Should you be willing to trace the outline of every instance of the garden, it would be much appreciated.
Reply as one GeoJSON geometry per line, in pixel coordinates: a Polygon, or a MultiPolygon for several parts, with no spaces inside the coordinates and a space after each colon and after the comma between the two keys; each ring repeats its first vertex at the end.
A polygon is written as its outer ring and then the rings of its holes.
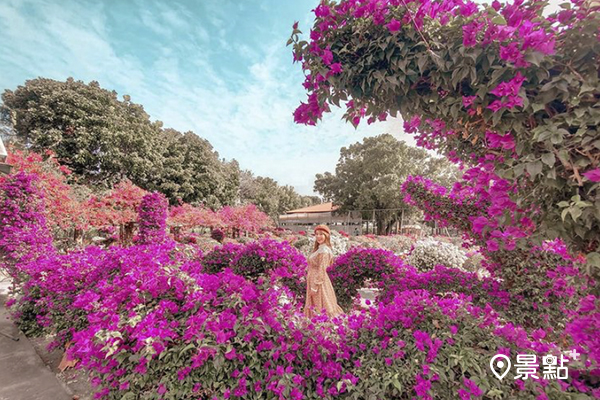
{"type": "Polygon", "coordinates": [[[14,173],[0,177],[0,269],[13,280],[8,306],[18,327],[29,336],[51,335],[53,348],[61,348],[89,377],[98,399],[512,399],[600,399],[600,165],[599,102],[600,6],[590,0],[564,4],[558,12],[544,16],[545,1],[480,4],[467,1],[325,0],[314,10],[315,20],[306,39],[296,23],[288,44],[305,74],[308,99],[293,113],[297,123],[315,125],[334,105],[345,109],[344,118],[354,125],[400,116],[421,147],[439,152],[460,168],[463,177],[449,188],[422,176],[410,175],[397,189],[405,203],[421,211],[427,219],[462,232],[460,237],[395,235],[350,237],[333,231],[331,239],[335,260],[328,271],[344,315],[304,317],[307,258],[314,242],[311,232],[293,233],[276,227],[271,218],[253,205],[210,207],[171,201],[166,195],[123,180],[102,195],[91,194],[68,178],[73,172],[52,155],[12,149],[8,160],[14,173]],[[493,358],[499,355],[514,364],[499,377],[493,358]],[[377,294],[374,300],[360,299],[364,290],[377,294]]]}

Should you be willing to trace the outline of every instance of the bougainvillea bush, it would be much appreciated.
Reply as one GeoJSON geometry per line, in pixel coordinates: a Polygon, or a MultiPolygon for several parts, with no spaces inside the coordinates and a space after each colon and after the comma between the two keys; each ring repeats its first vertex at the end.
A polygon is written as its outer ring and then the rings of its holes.
{"type": "Polygon", "coordinates": [[[405,131],[416,135],[417,144],[440,152],[463,168],[464,176],[450,191],[420,177],[409,177],[403,188],[407,202],[422,209],[427,217],[464,231],[472,245],[479,245],[492,278],[500,280],[507,291],[523,304],[521,320],[530,329],[554,330],[563,346],[574,346],[588,357],[588,378],[598,369],[597,351],[589,346],[595,343],[582,326],[600,314],[589,309],[596,306],[598,272],[600,235],[600,144],[598,136],[600,85],[598,74],[600,13],[596,2],[579,0],[546,17],[543,13],[546,3],[537,1],[483,4],[449,1],[366,1],[349,0],[337,2],[322,2],[315,10],[316,18],[308,40],[301,40],[297,24],[289,42],[294,48],[294,60],[301,62],[306,78],[304,85],[308,92],[308,102],[300,105],[294,114],[297,123],[314,124],[334,105],[346,107],[345,118],[357,126],[364,118],[369,123],[400,115],[405,122],[405,131]]]}
{"type": "Polygon", "coordinates": [[[407,254],[411,249],[416,240],[416,239],[410,236],[404,235],[391,235],[387,236],[378,236],[377,241],[383,245],[385,249],[392,251],[396,254],[401,255],[407,254]]]}
{"type": "Polygon", "coordinates": [[[166,231],[166,222],[168,214],[168,200],[162,193],[154,192],[145,195],[142,199],[138,212],[139,240],[139,244],[160,244],[167,240],[166,231]]]}
{"type": "MultiPolygon", "coordinates": [[[[213,274],[205,274],[202,257],[192,247],[181,250],[172,242],[105,249],[92,247],[65,255],[43,254],[38,250],[52,243],[28,241],[34,259],[26,258],[17,266],[29,280],[22,282],[20,295],[16,301],[17,318],[24,318],[23,306],[30,305],[28,317],[32,327],[36,323],[46,331],[56,333],[60,345],[71,339],[70,355],[80,360],[80,366],[89,370],[98,389],[97,398],[120,399],[205,399],[403,398],[444,399],[488,397],[503,398],[554,398],[586,390],[576,378],[562,385],[554,381],[514,381],[511,374],[505,382],[496,379],[485,366],[496,352],[513,355],[519,352],[556,353],[559,349],[551,343],[545,342],[541,333],[530,336],[522,329],[502,321],[502,317],[460,293],[436,295],[432,290],[416,288],[416,284],[432,284],[433,278],[419,280],[419,273],[412,267],[403,266],[400,259],[391,252],[365,249],[346,269],[350,271],[364,260],[371,261],[372,274],[385,274],[396,267],[396,286],[390,285],[391,280],[382,281],[388,295],[375,307],[329,321],[326,316],[318,316],[309,321],[302,315],[300,302],[280,304],[280,294],[271,281],[262,277],[247,279],[228,268],[213,274]]],[[[235,260],[252,259],[266,249],[264,259],[282,263],[274,275],[282,274],[302,259],[291,258],[282,243],[264,241],[261,248],[240,245],[234,256],[235,260]]],[[[26,237],[29,232],[44,233],[43,221],[34,213],[18,216],[27,223],[13,226],[16,234],[26,237]]],[[[15,215],[31,209],[31,200],[37,199],[26,184],[13,194],[27,201],[14,208],[15,215]]],[[[3,246],[2,252],[12,255],[11,247],[3,246]]],[[[485,285],[473,277],[474,284],[485,285]]]]}
{"type": "Polygon", "coordinates": [[[382,286],[385,279],[392,279],[399,273],[402,262],[395,254],[390,251],[379,249],[375,249],[353,248],[343,255],[337,258],[332,266],[329,268],[328,273],[336,290],[336,294],[338,302],[344,309],[350,309],[357,295],[357,289],[365,287],[365,281],[370,280],[376,286],[382,286]]]}
{"type": "Polygon", "coordinates": [[[274,274],[278,277],[290,277],[304,274],[306,269],[306,260],[298,250],[286,242],[280,242],[270,239],[261,239],[263,240],[248,243],[243,246],[231,260],[230,267],[234,273],[250,279],[255,280],[262,276],[270,275],[274,274]]]}
{"type": "Polygon", "coordinates": [[[45,255],[50,255],[55,252],[52,243],[52,238],[46,224],[45,211],[45,206],[43,194],[35,184],[38,179],[37,175],[33,175],[22,172],[18,172],[9,179],[4,180],[0,186],[0,260],[1,264],[14,279],[18,279],[19,269],[19,264],[33,260],[45,255]]]}
{"type": "Polygon", "coordinates": [[[448,267],[461,269],[467,258],[463,250],[452,244],[439,241],[432,238],[426,238],[426,239],[415,242],[414,246],[410,253],[406,259],[407,263],[419,269],[424,271],[432,269],[437,265],[443,265],[448,267]]]}

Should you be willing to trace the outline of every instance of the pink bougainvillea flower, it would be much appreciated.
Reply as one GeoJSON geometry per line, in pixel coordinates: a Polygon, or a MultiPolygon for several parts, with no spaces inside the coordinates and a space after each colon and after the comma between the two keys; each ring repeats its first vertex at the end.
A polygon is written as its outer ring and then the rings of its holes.
{"type": "Polygon", "coordinates": [[[499,250],[499,246],[497,241],[492,239],[490,239],[486,241],[488,251],[493,252],[494,252],[499,250]]]}
{"type": "Polygon", "coordinates": [[[342,67],[341,63],[334,63],[330,65],[330,71],[334,74],[340,74],[342,71],[342,67]]]}
{"type": "Polygon", "coordinates": [[[596,168],[594,169],[581,174],[589,180],[593,182],[600,182],[600,168],[596,168]]]}
{"type": "Polygon", "coordinates": [[[329,50],[327,49],[323,51],[322,58],[323,62],[325,65],[329,65],[332,64],[333,60],[333,53],[329,50]]]}
{"type": "Polygon", "coordinates": [[[469,16],[477,12],[478,7],[476,6],[478,5],[473,2],[470,1],[465,4],[461,4],[460,9],[461,15],[464,16],[469,16]]]}
{"type": "Polygon", "coordinates": [[[477,96],[463,96],[462,99],[463,106],[466,108],[470,107],[473,103],[477,96]]]}
{"type": "Polygon", "coordinates": [[[488,143],[491,148],[500,148],[508,150],[515,148],[515,144],[513,139],[511,135],[507,133],[506,135],[500,135],[488,130],[486,133],[486,139],[488,143]]]}
{"type": "Polygon", "coordinates": [[[477,35],[482,29],[484,25],[483,23],[475,20],[470,23],[465,25],[462,27],[463,31],[463,45],[466,47],[473,47],[477,42],[477,35]]]}
{"type": "Polygon", "coordinates": [[[391,19],[389,23],[386,26],[390,32],[397,32],[401,27],[401,22],[395,19],[391,19]]]}
{"type": "Polygon", "coordinates": [[[330,8],[326,5],[325,4],[320,4],[314,11],[316,17],[323,18],[330,16],[331,14],[330,8]]]}
{"type": "Polygon", "coordinates": [[[499,97],[508,96],[514,96],[518,94],[523,82],[525,81],[525,77],[519,72],[509,81],[500,83],[494,89],[489,92],[499,97]]]}
{"type": "Polygon", "coordinates": [[[421,123],[421,117],[417,115],[416,115],[409,121],[405,121],[404,124],[404,130],[408,133],[415,133],[420,125],[421,123]]]}

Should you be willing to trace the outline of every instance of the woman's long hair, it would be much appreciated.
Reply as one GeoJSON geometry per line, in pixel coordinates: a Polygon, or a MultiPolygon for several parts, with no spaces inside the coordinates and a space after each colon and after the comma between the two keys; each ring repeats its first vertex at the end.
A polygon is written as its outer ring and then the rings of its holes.
{"type": "MultiPolygon", "coordinates": [[[[324,244],[332,248],[330,240],[330,235],[326,232],[322,230],[320,230],[325,236],[325,240],[323,244],[324,244]]],[[[319,247],[319,245],[316,239],[316,233],[315,235],[315,239],[314,243],[313,252],[315,252],[319,247]]]]}

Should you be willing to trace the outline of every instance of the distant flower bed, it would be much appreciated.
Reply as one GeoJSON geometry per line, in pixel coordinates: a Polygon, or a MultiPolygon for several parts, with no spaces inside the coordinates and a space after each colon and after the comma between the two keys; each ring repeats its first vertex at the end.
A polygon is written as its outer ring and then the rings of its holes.
{"type": "Polygon", "coordinates": [[[432,238],[426,238],[425,240],[417,241],[406,260],[407,263],[414,266],[420,270],[425,271],[433,269],[437,265],[443,265],[448,267],[461,269],[467,258],[464,251],[458,247],[450,243],[438,241],[432,238]]]}

